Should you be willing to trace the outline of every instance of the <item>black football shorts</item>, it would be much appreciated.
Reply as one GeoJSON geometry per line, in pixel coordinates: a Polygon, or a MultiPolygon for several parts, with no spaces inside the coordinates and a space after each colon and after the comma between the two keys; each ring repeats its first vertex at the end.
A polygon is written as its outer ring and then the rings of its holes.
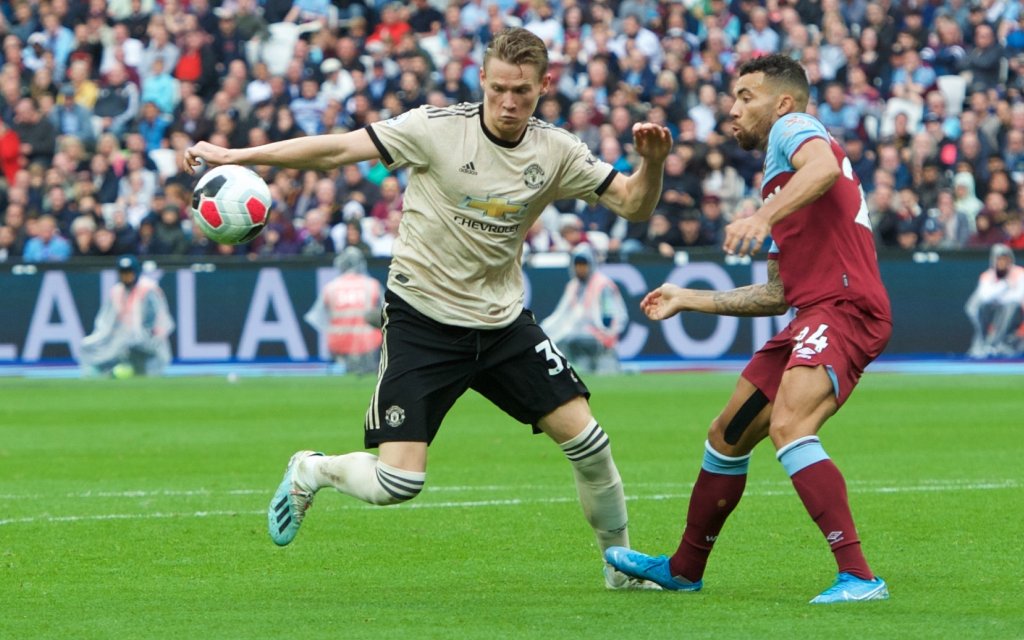
{"type": "Polygon", "coordinates": [[[383,339],[379,377],[365,420],[365,444],[369,449],[388,441],[432,442],[445,416],[458,398],[469,389],[475,390],[516,420],[535,427],[541,418],[577,396],[589,397],[589,391],[527,309],[508,327],[490,330],[471,329],[439,323],[418,312],[391,291],[385,294],[383,339]]]}

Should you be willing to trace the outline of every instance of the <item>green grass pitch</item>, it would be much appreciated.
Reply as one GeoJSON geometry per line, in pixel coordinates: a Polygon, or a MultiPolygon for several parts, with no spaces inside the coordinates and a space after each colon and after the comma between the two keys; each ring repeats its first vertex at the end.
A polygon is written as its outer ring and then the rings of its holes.
{"type": "MultiPolygon", "coordinates": [[[[426,491],[409,505],[372,508],[332,491],[322,491],[294,544],[277,549],[267,537],[265,510],[291,452],[305,447],[337,453],[361,448],[361,422],[373,381],[339,377],[224,378],[212,377],[119,380],[0,380],[0,638],[272,638],[276,639],[627,638],[1024,638],[1024,473],[1024,387],[1019,376],[919,376],[869,373],[849,403],[823,430],[823,443],[845,476],[867,557],[892,588],[889,602],[814,608],[805,602],[831,582],[835,566],[820,533],[807,516],[768,445],[754,453],[747,494],[722,533],[700,594],[605,591],[598,552],[576,501],[569,467],[554,444],[514,422],[471,392],[456,406],[431,449],[426,491]]],[[[708,424],[732,390],[734,374],[690,373],[591,378],[593,411],[610,435],[629,499],[632,546],[656,554],[675,550],[708,424]]]]}

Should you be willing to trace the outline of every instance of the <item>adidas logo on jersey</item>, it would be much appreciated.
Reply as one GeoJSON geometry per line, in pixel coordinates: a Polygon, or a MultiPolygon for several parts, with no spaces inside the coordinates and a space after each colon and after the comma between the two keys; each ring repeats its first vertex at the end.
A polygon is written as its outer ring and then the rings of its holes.
{"type": "Polygon", "coordinates": [[[465,173],[471,175],[478,175],[477,171],[476,171],[474,163],[472,161],[460,167],[459,172],[465,173]]]}

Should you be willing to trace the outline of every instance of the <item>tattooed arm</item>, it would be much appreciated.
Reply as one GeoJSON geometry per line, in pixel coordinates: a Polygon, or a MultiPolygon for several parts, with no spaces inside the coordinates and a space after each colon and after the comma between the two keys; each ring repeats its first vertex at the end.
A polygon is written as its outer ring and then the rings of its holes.
{"type": "Polygon", "coordinates": [[[766,283],[746,286],[723,292],[706,290],[686,289],[667,283],[647,294],[641,303],[641,308],[651,320],[663,320],[683,311],[692,311],[718,315],[737,316],[772,316],[784,313],[789,307],[785,300],[783,287],[776,260],[768,260],[768,279],[766,283]]]}

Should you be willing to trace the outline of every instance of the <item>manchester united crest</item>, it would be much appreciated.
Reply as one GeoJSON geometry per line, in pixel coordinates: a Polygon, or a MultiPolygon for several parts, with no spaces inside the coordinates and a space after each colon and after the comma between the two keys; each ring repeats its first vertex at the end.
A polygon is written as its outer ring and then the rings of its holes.
{"type": "Polygon", "coordinates": [[[403,424],[405,419],[405,410],[396,405],[393,405],[387,409],[385,413],[385,420],[388,425],[393,428],[397,428],[403,424]]]}
{"type": "Polygon", "coordinates": [[[546,177],[544,172],[540,165],[533,163],[526,168],[524,172],[524,182],[527,187],[533,189],[537,189],[543,186],[546,180],[546,177]]]}

